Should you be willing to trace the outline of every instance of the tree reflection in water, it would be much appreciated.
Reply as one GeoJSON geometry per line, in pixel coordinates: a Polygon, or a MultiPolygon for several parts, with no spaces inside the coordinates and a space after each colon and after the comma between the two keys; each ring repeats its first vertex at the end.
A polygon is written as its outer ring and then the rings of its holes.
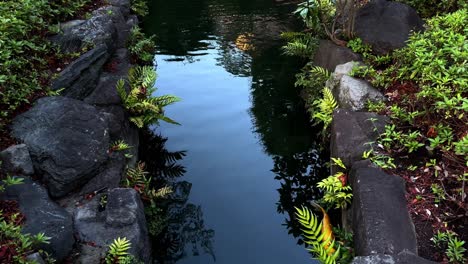
{"type": "Polygon", "coordinates": [[[214,230],[209,229],[205,229],[202,210],[201,206],[188,203],[188,199],[191,191],[192,184],[186,181],[178,181],[175,179],[184,175],[186,169],[178,163],[185,155],[185,151],[177,151],[173,152],[169,151],[165,148],[165,143],[167,139],[149,130],[142,130],[140,136],[140,141],[139,156],[146,165],[146,169],[154,178],[154,185],[160,187],[170,185],[174,191],[160,205],[165,213],[167,225],[161,233],[156,237],[152,239],[153,243],[154,256],[156,263],[167,264],[175,263],[189,254],[193,255],[208,254],[215,258],[213,247],[214,230]]]}

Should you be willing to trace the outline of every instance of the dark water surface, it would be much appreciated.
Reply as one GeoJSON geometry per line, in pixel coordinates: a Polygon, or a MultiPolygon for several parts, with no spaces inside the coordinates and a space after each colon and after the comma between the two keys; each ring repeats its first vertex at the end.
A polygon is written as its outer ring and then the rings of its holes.
{"type": "Polygon", "coordinates": [[[160,257],[162,263],[221,264],[313,263],[304,247],[298,244],[297,231],[289,220],[294,207],[313,198],[314,194],[311,188],[322,171],[320,159],[314,146],[318,136],[311,128],[299,94],[299,89],[294,87],[294,75],[301,66],[299,62],[281,55],[279,33],[291,26],[289,15],[294,6],[282,5],[269,0],[154,0],[151,4],[150,15],[144,22],[146,32],[157,35],[158,53],[156,57],[158,64],[157,94],[175,94],[183,100],[167,108],[165,114],[183,125],[177,126],[163,123],[154,130],[169,138],[166,146],[171,150],[187,150],[187,155],[181,163],[188,172],[180,179],[189,182],[185,185],[190,192],[189,200],[173,207],[179,212],[169,227],[170,237],[176,237],[173,247],[160,257]]]}

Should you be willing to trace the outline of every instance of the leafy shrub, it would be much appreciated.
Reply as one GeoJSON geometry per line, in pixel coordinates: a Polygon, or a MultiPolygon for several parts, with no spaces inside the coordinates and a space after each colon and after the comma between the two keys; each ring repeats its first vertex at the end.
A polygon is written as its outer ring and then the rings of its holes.
{"type": "Polygon", "coordinates": [[[179,101],[177,97],[171,95],[157,96],[152,96],[156,89],[154,86],[156,79],[156,73],[152,67],[146,66],[138,66],[130,69],[128,76],[128,82],[122,79],[117,84],[116,88],[124,106],[131,115],[130,119],[137,127],[141,128],[146,125],[157,123],[161,120],[174,124],[179,124],[164,115],[164,107],[179,101]],[[130,91],[126,92],[126,82],[130,87],[130,91]]]}
{"type": "Polygon", "coordinates": [[[333,114],[334,110],[338,107],[337,103],[330,89],[324,86],[323,91],[323,98],[318,99],[313,102],[313,107],[314,105],[315,109],[313,113],[313,119],[315,119],[317,123],[320,122],[323,124],[323,129],[324,131],[328,128],[331,123],[333,119],[333,114]]]}
{"type": "Polygon", "coordinates": [[[5,120],[22,104],[29,102],[31,95],[44,88],[44,84],[50,79],[50,73],[48,72],[48,62],[45,58],[54,53],[54,49],[45,37],[48,31],[59,19],[63,19],[71,16],[86,4],[90,0],[77,0],[73,1],[65,0],[50,1],[46,0],[25,0],[19,1],[7,0],[0,2],[0,123],[0,128],[6,122],[5,120]]]}
{"type": "Polygon", "coordinates": [[[149,12],[147,4],[147,0],[131,0],[131,10],[136,14],[139,16],[143,17],[147,15],[149,12]]]}
{"type": "MultiPolygon", "coordinates": [[[[346,208],[348,204],[351,204],[352,195],[352,191],[351,187],[347,183],[347,175],[343,172],[337,172],[337,173],[326,178],[320,181],[317,186],[324,191],[324,197],[322,198],[325,203],[335,207],[336,208],[346,208]]],[[[342,169],[347,170],[341,159],[332,158],[335,164],[339,166],[342,169]]]]}
{"type": "Polygon", "coordinates": [[[397,1],[405,3],[414,8],[415,8],[419,15],[425,18],[433,17],[433,16],[446,13],[452,12],[462,8],[468,8],[468,3],[464,0],[397,0],[397,1]]]}
{"type": "Polygon", "coordinates": [[[154,40],[155,36],[146,37],[139,26],[136,26],[132,28],[130,36],[128,41],[127,46],[132,56],[140,62],[144,64],[149,64],[153,62],[154,56],[156,50],[156,46],[154,40]]]}

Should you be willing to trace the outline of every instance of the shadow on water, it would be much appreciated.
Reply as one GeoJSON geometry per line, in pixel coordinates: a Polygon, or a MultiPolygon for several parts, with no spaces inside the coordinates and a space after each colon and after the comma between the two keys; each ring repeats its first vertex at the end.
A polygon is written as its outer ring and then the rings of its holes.
{"type": "Polygon", "coordinates": [[[144,150],[139,155],[156,174],[172,182],[174,192],[165,206],[168,214],[168,227],[154,240],[155,254],[159,263],[279,263],[312,263],[303,248],[295,249],[288,241],[294,237],[295,243],[302,244],[299,227],[291,220],[294,214],[294,206],[299,206],[317,198],[316,183],[328,172],[320,152],[318,131],[311,126],[298,89],[294,87],[294,75],[302,65],[300,61],[281,55],[279,34],[294,27],[295,21],[289,16],[294,6],[277,4],[272,0],[174,0],[170,2],[156,0],[151,2],[150,15],[144,22],[145,32],[157,35],[159,73],[160,79],[157,84],[163,93],[172,93],[181,96],[183,101],[168,110],[168,116],[182,123],[181,128],[173,128],[162,124],[158,131],[169,138],[168,149],[188,149],[187,156],[181,155],[175,159],[160,158],[158,153],[172,153],[165,148],[165,139],[152,133],[142,135],[144,150]],[[176,161],[187,167],[186,177],[166,177],[159,172],[170,165],[181,174],[185,171],[176,161]],[[252,245],[252,252],[243,252],[250,241],[258,241],[267,245],[252,245]],[[244,182],[255,186],[254,200],[249,200],[250,186],[242,186],[244,182]],[[227,91],[207,90],[206,84],[214,84],[227,91]],[[264,207],[271,206],[276,216],[271,215],[268,208],[248,208],[259,204],[264,207]],[[284,236],[278,230],[282,229],[281,225],[287,226],[285,232],[293,236],[284,236]],[[237,94],[243,88],[238,85],[247,85],[244,97],[237,94]],[[237,225],[234,219],[247,222],[246,226],[237,225]],[[244,179],[239,173],[258,176],[244,179]],[[238,200],[228,200],[231,193],[238,200]],[[229,239],[237,241],[227,247],[229,239]],[[221,210],[228,206],[233,212],[221,210]],[[203,259],[192,256],[207,255],[203,259]],[[211,98],[218,93],[223,97],[211,98]],[[270,177],[260,181],[260,176],[270,177]],[[230,177],[240,177],[232,182],[230,177]],[[230,218],[225,215],[232,214],[236,215],[230,218]],[[237,186],[228,186],[234,182],[237,186]]]}

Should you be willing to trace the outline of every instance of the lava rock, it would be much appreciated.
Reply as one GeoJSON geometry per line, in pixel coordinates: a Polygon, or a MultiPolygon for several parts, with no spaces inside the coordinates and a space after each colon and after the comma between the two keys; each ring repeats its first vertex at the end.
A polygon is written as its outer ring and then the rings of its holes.
{"type": "Polygon", "coordinates": [[[43,232],[46,236],[51,238],[49,244],[41,244],[39,247],[52,254],[54,258],[60,261],[69,255],[73,247],[75,240],[73,234],[73,224],[71,215],[63,208],[54,203],[49,197],[46,189],[42,186],[25,177],[24,183],[7,187],[4,198],[7,200],[17,200],[19,204],[21,213],[25,215],[26,220],[22,232],[34,235],[43,232]]]}
{"type": "Polygon", "coordinates": [[[0,151],[1,169],[6,172],[10,173],[26,175],[30,175],[34,174],[34,170],[31,158],[27,146],[24,144],[18,144],[20,145],[15,145],[8,148],[1,152],[0,151]]]}
{"type": "MultiPolygon", "coordinates": [[[[372,149],[371,142],[375,142],[378,137],[384,130],[385,125],[388,119],[386,117],[378,115],[374,113],[362,112],[355,112],[342,108],[335,110],[331,127],[331,157],[340,158],[349,169],[353,163],[362,159],[362,154],[366,151],[372,149]]],[[[334,165],[332,168],[332,173],[334,170],[334,165]]]]}
{"type": "Polygon", "coordinates": [[[108,160],[109,136],[108,121],[96,108],[81,101],[65,97],[47,97],[39,99],[34,107],[14,119],[12,127],[12,135],[19,140],[27,144],[37,173],[43,174],[52,197],[62,197],[74,189],[81,186],[98,173],[101,167],[108,160]]]}
{"type": "Polygon", "coordinates": [[[336,66],[351,61],[361,61],[361,56],[355,53],[350,49],[345,47],[339,46],[328,40],[320,40],[319,46],[314,56],[313,60],[315,65],[322,67],[330,71],[334,71],[336,66]]]}
{"type": "Polygon", "coordinates": [[[107,3],[113,6],[119,7],[121,12],[126,19],[129,16],[130,12],[130,6],[131,8],[130,0],[108,0],[107,3]]]}
{"type": "MultiPolygon", "coordinates": [[[[100,203],[102,195],[98,195],[85,205],[76,209],[74,219],[75,229],[80,239],[84,243],[92,242],[96,249],[93,254],[102,255],[107,249],[108,245],[112,243],[114,239],[121,237],[125,237],[130,240],[132,245],[129,253],[140,259],[146,263],[151,263],[151,247],[148,234],[144,212],[144,208],[138,193],[135,190],[127,188],[116,188],[108,192],[106,205],[104,209],[100,203]]],[[[82,256],[85,253],[81,252],[82,256]]]]}
{"type": "Polygon", "coordinates": [[[404,47],[409,36],[412,31],[422,31],[424,23],[415,10],[409,6],[405,4],[397,2],[384,0],[373,0],[357,11],[355,19],[355,35],[363,40],[363,42],[372,46],[373,51],[377,54],[385,54],[393,50],[404,47]]]}
{"type": "Polygon", "coordinates": [[[38,264],[45,264],[44,260],[43,259],[40,254],[36,252],[36,253],[31,254],[27,256],[26,255],[26,260],[28,260],[30,262],[38,264]]]}
{"type": "Polygon", "coordinates": [[[354,248],[357,256],[364,256],[376,254],[382,254],[393,255],[405,250],[415,253],[417,253],[417,245],[415,229],[406,207],[405,190],[404,180],[396,176],[387,174],[380,169],[376,168],[359,168],[351,170],[350,177],[350,182],[353,188],[353,204],[352,208],[354,239],[354,248]]]}
{"type": "Polygon", "coordinates": [[[94,90],[103,66],[109,57],[106,45],[100,45],[84,54],[77,59],[61,72],[57,78],[52,82],[52,90],[64,89],[62,95],[76,99],[82,100],[94,90]]]}

